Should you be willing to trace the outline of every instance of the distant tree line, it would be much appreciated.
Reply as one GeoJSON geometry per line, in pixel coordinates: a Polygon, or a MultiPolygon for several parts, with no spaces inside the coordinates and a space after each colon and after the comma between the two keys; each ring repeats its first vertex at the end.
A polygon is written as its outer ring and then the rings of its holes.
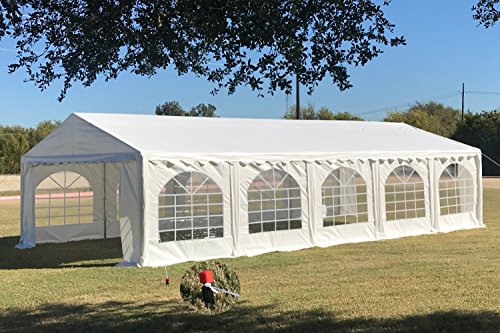
{"type": "MultiPolygon", "coordinates": [[[[461,121],[461,115],[459,110],[445,106],[443,104],[431,101],[427,103],[416,103],[406,111],[399,111],[389,112],[383,121],[388,122],[402,122],[429,132],[461,142],[481,149],[483,153],[499,163],[500,160],[500,113],[498,110],[490,111],[485,111],[475,114],[469,112],[464,115],[464,122],[461,121]]],[[[308,120],[365,120],[348,112],[343,112],[335,113],[326,107],[315,108],[314,104],[308,102],[307,105],[301,107],[301,119],[308,120]]],[[[483,175],[500,175],[500,168],[488,159],[483,157],[483,175]]],[[[282,116],[286,119],[296,119],[295,106],[293,106],[282,116]]]]}
{"type": "MultiPolygon", "coordinates": [[[[325,107],[321,107],[316,110],[314,103],[308,102],[305,106],[301,106],[300,110],[301,112],[301,119],[306,120],[357,120],[361,121],[365,119],[346,112],[333,113],[329,108],[325,107]]],[[[296,119],[296,106],[292,105],[289,110],[289,111],[284,114],[283,119],[296,119]]]]}
{"type": "Polygon", "coordinates": [[[55,129],[60,123],[59,121],[44,121],[39,123],[36,127],[29,128],[18,126],[0,126],[0,174],[20,174],[20,164],[21,156],[27,152],[55,129]]]}
{"type": "Polygon", "coordinates": [[[196,106],[192,107],[189,111],[185,111],[181,106],[179,102],[175,101],[168,101],[161,105],[158,105],[155,110],[156,115],[177,116],[205,117],[218,117],[216,114],[216,108],[214,105],[210,104],[207,105],[202,103],[196,106]]]}
{"type": "MultiPolygon", "coordinates": [[[[382,120],[390,122],[402,122],[413,126],[481,149],[483,153],[496,161],[500,161],[500,114],[499,110],[485,111],[475,114],[467,112],[462,123],[460,111],[436,102],[423,103],[417,103],[406,111],[391,112],[382,120]]],[[[20,170],[20,157],[39,142],[61,123],[57,121],[45,121],[32,128],[27,128],[19,126],[0,126],[0,174],[17,174],[20,170]]],[[[170,101],[156,107],[156,115],[207,117],[216,117],[216,106],[209,104],[198,104],[187,111],[182,108],[178,101],[170,101]]],[[[302,118],[308,120],[350,120],[363,121],[363,118],[348,112],[341,112],[335,113],[326,107],[315,108],[314,104],[308,103],[300,109],[302,118]]],[[[500,168],[483,156],[483,175],[500,175],[500,168]]],[[[284,119],[295,119],[295,106],[292,106],[289,111],[284,114],[284,119]]]]}

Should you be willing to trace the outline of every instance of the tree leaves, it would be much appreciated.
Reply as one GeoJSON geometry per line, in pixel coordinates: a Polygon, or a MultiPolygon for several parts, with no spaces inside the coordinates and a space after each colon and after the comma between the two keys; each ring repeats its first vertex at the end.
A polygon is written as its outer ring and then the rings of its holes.
{"type": "Polygon", "coordinates": [[[97,1],[65,0],[27,0],[19,2],[0,0],[0,12],[11,13],[0,17],[0,31],[9,32],[17,42],[18,61],[10,67],[11,73],[23,68],[27,74],[27,79],[43,90],[55,82],[62,80],[63,84],[59,100],[63,99],[68,89],[77,81],[90,86],[99,76],[107,80],[116,78],[121,71],[130,71],[138,75],[150,76],[170,66],[180,75],[191,72],[214,83],[213,94],[224,88],[231,94],[241,85],[249,86],[260,93],[274,93],[277,89],[292,93],[291,76],[298,75],[299,80],[311,94],[318,82],[327,77],[342,90],[350,88],[348,67],[363,65],[383,52],[383,48],[405,44],[404,37],[392,36],[394,26],[385,17],[380,5],[371,0],[334,1],[324,0],[222,0],[204,1],[198,0],[128,1],[106,0],[97,1]],[[24,15],[11,14],[22,11],[24,15]]]}
{"type": "Polygon", "coordinates": [[[18,174],[20,171],[20,164],[21,156],[34,146],[54,130],[60,123],[59,121],[42,121],[34,128],[26,128],[19,126],[0,126],[0,174],[18,174]]]}
{"type": "Polygon", "coordinates": [[[403,122],[415,127],[440,135],[446,137],[450,137],[454,132],[460,120],[460,112],[453,108],[444,106],[443,104],[432,101],[424,104],[416,102],[408,111],[402,112],[390,112],[384,119],[384,121],[393,122],[403,122]]]}
{"type": "MultiPolygon", "coordinates": [[[[301,106],[301,119],[306,120],[352,120],[363,121],[364,119],[358,116],[352,114],[348,112],[342,112],[334,113],[328,108],[323,106],[316,110],[314,104],[309,101],[306,106],[301,106]]],[[[296,105],[292,105],[288,111],[283,116],[284,119],[296,119],[296,105]]]]}
{"type": "Polygon", "coordinates": [[[177,101],[168,101],[163,104],[156,107],[155,112],[156,115],[177,116],[205,117],[218,117],[216,114],[216,108],[214,105],[210,104],[207,105],[202,103],[196,106],[191,108],[187,113],[177,101]]]}
{"type": "Polygon", "coordinates": [[[474,12],[473,18],[479,21],[485,28],[489,28],[493,26],[500,18],[500,0],[479,0],[476,5],[471,8],[474,12]]]}

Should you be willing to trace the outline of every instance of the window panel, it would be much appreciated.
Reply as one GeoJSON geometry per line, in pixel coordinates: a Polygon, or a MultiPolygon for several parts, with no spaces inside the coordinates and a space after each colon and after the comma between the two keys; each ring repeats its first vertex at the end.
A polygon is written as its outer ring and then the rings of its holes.
{"type": "Polygon", "coordinates": [[[223,236],[223,228],[210,228],[209,231],[209,237],[212,238],[222,238],[223,236]]]}
{"type": "Polygon", "coordinates": [[[192,214],[192,210],[191,206],[176,206],[175,209],[175,216],[178,217],[184,217],[191,216],[192,214]]]}
{"type": "Polygon", "coordinates": [[[387,179],[385,187],[386,193],[386,221],[410,219],[422,217],[425,217],[425,203],[424,198],[425,194],[423,190],[424,186],[423,181],[419,174],[412,168],[406,165],[402,165],[395,168],[390,174],[387,179]],[[421,206],[422,208],[421,212],[418,210],[421,206]]]}
{"type": "Polygon", "coordinates": [[[362,177],[355,171],[349,168],[341,167],[331,172],[325,180],[322,186],[322,190],[323,196],[322,201],[324,206],[323,215],[323,226],[328,227],[347,223],[346,215],[349,215],[349,223],[356,223],[360,222],[359,215],[367,212],[367,201],[366,186],[362,177]]]}
{"type": "Polygon", "coordinates": [[[266,200],[261,202],[262,208],[262,210],[274,210],[275,208],[275,204],[274,200],[266,200]]]}
{"type": "Polygon", "coordinates": [[[292,177],[283,171],[275,169],[270,169],[259,174],[252,182],[248,190],[248,205],[249,233],[255,233],[279,230],[287,230],[291,229],[291,218],[300,219],[300,215],[293,217],[293,208],[295,208],[300,212],[301,205],[300,192],[298,185],[292,177]],[[262,223],[251,223],[253,222],[264,222],[262,223]]]}
{"type": "Polygon", "coordinates": [[[223,213],[223,208],[222,204],[215,204],[211,203],[211,205],[209,207],[209,215],[222,215],[223,213]]]}
{"type": "Polygon", "coordinates": [[[208,227],[208,217],[194,217],[193,220],[193,228],[197,228],[208,227]]]}
{"type": "Polygon", "coordinates": [[[192,228],[192,223],[193,219],[191,218],[177,218],[176,221],[176,229],[187,229],[192,228]]]}
{"type": "Polygon", "coordinates": [[[175,239],[175,231],[169,231],[167,232],[160,232],[160,240],[161,242],[174,241],[175,239]]]}
{"type": "Polygon", "coordinates": [[[358,222],[368,222],[368,214],[364,213],[366,214],[359,214],[358,217],[358,222]]]}
{"type": "Polygon", "coordinates": [[[326,226],[333,226],[334,224],[334,218],[332,217],[324,217],[323,220],[323,225],[326,226]]]}
{"type": "Polygon", "coordinates": [[[276,211],[276,220],[288,220],[289,212],[288,210],[280,210],[276,211]]]}
{"type": "Polygon", "coordinates": [[[262,209],[261,206],[261,201],[256,201],[258,202],[249,202],[248,205],[248,210],[251,211],[260,211],[262,209]]]}
{"type": "Polygon", "coordinates": [[[223,226],[223,216],[211,216],[209,220],[209,224],[211,227],[218,226],[223,226]]]}
{"type": "Polygon", "coordinates": [[[448,166],[441,174],[439,182],[439,193],[440,211],[441,215],[459,214],[473,211],[473,181],[472,176],[468,170],[462,165],[454,163],[448,166]]]}
{"type": "Polygon", "coordinates": [[[163,195],[165,196],[160,195],[159,198],[159,206],[171,206],[175,205],[175,197],[173,196],[169,196],[163,195]]]}
{"type": "Polygon", "coordinates": [[[175,200],[175,205],[191,205],[192,203],[192,197],[188,194],[186,195],[178,195],[174,196],[175,200]]]}
{"type": "Polygon", "coordinates": [[[265,221],[272,221],[276,219],[275,215],[275,211],[274,210],[272,211],[266,211],[262,212],[262,220],[265,221]]]}
{"type": "Polygon", "coordinates": [[[208,196],[204,194],[202,195],[193,195],[192,200],[193,200],[193,204],[202,204],[206,205],[208,202],[208,196]]]}
{"type": "Polygon", "coordinates": [[[208,229],[204,228],[202,229],[194,229],[193,232],[193,239],[203,239],[208,238],[208,229]]]}
{"type": "Polygon", "coordinates": [[[262,224],[260,223],[250,223],[249,226],[249,233],[258,233],[262,232],[262,224]]]}
{"type": "Polygon", "coordinates": [[[170,219],[166,220],[159,220],[159,229],[162,230],[170,230],[175,229],[175,220],[173,219],[170,219]]]}
{"type": "Polygon", "coordinates": [[[50,221],[49,221],[51,226],[60,225],[64,225],[65,223],[65,217],[61,215],[59,216],[51,216],[50,221]]]}
{"type": "Polygon", "coordinates": [[[208,214],[208,207],[205,205],[193,205],[192,208],[192,215],[195,216],[207,216],[208,214]]]}
{"type": "Polygon", "coordinates": [[[222,204],[223,200],[222,194],[209,194],[208,196],[210,204],[222,204]]]}
{"type": "Polygon", "coordinates": [[[87,223],[93,223],[93,191],[89,182],[82,176],[76,173],[67,171],[60,171],[52,174],[43,180],[37,187],[35,191],[35,222],[37,226],[45,226],[87,223]]]}
{"type": "Polygon", "coordinates": [[[288,199],[278,199],[280,200],[276,200],[276,209],[287,209],[288,207],[288,199]]]}
{"type": "Polygon", "coordinates": [[[253,213],[249,212],[249,222],[255,222],[262,221],[261,218],[262,218],[261,216],[261,212],[259,211],[260,212],[255,212],[253,213]]]}
{"type": "Polygon", "coordinates": [[[49,226],[49,220],[48,218],[38,217],[36,219],[36,223],[38,227],[49,226]]]}
{"type": "Polygon", "coordinates": [[[223,237],[223,202],[222,191],[214,181],[204,174],[196,172],[184,172],[170,179],[160,192],[159,203],[169,205],[169,207],[159,207],[159,218],[160,242],[178,241],[194,239],[205,239],[223,237]],[[161,230],[172,230],[171,233],[166,233],[161,230]],[[169,219],[174,216],[176,219],[169,219]]]}
{"type": "Polygon", "coordinates": [[[290,203],[289,206],[291,209],[294,208],[301,208],[301,199],[299,198],[297,199],[290,199],[290,203]]]}
{"type": "Polygon", "coordinates": [[[276,230],[288,230],[289,228],[289,221],[287,220],[283,221],[277,221],[276,224],[276,230]]]}
{"type": "Polygon", "coordinates": [[[70,215],[72,216],[66,215],[65,218],[65,223],[66,225],[71,224],[79,224],[80,222],[80,217],[77,213],[76,215],[70,215]]]}
{"type": "Polygon", "coordinates": [[[275,231],[276,229],[276,222],[264,222],[262,223],[263,231],[266,232],[271,231],[275,231]]]}
{"type": "Polygon", "coordinates": [[[191,229],[189,230],[180,230],[176,231],[176,239],[177,241],[182,240],[188,240],[192,239],[192,231],[191,229]]]}
{"type": "Polygon", "coordinates": [[[175,217],[175,211],[174,207],[167,207],[165,208],[159,208],[159,218],[171,218],[175,217]]]}

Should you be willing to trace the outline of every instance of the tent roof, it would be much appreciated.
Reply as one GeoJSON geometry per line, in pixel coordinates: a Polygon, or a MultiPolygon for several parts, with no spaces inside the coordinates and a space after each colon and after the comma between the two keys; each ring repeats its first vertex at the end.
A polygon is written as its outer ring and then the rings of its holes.
{"type": "Polygon", "coordinates": [[[180,117],[120,114],[77,113],[71,115],[53,132],[23,156],[22,162],[47,164],[76,162],[80,163],[146,159],[147,160],[203,160],[254,161],[287,159],[288,160],[304,160],[342,158],[405,158],[446,157],[460,155],[479,155],[481,150],[401,123],[390,123],[366,121],[330,121],[211,118],[180,117]]]}
{"type": "Polygon", "coordinates": [[[475,154],[480,153],[479,149],[427,132],[402,123],[395,123],[364,121],[327,121],[267,119],[205,118],[120,114],[76,113],[75,115],[150,158],[229,157],[240,158],[244,156],[250,156],[254,159],[286,155],[299,158],[337,156],[341,155],[347,157],[366,156],[375,157],[386,155],[398,157],[411,156],[453,154],[475,154]]]}

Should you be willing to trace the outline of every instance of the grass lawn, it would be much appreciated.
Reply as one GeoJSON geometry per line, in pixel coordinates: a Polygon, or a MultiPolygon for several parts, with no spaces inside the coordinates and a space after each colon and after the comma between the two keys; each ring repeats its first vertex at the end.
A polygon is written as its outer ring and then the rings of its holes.
{"type": "Polygon", "coordinates": [[[287,253],[274,253],[253,257],[220,260],[237,270],[242,286],[242,297],[234,309],[220,316],[199,315],[188,310],[179,296],[179,281],[191,263],[169,266],[173,285],[163,286],[160,281],[164,268],[125,269],[112,266],[120,261],[121,251],[119,239],[40,245],[33,249],[20,251],[13,248],[19,239],[18,203],[0,202],[0,332],[21,331],[138,331],[142,332],[229,331],[251,332],[255,331],[360,332],[500,332],[500,194],[500,190],[485,189],[485,222],[488,228],[373,242],[310,249],[287,253]]]}

